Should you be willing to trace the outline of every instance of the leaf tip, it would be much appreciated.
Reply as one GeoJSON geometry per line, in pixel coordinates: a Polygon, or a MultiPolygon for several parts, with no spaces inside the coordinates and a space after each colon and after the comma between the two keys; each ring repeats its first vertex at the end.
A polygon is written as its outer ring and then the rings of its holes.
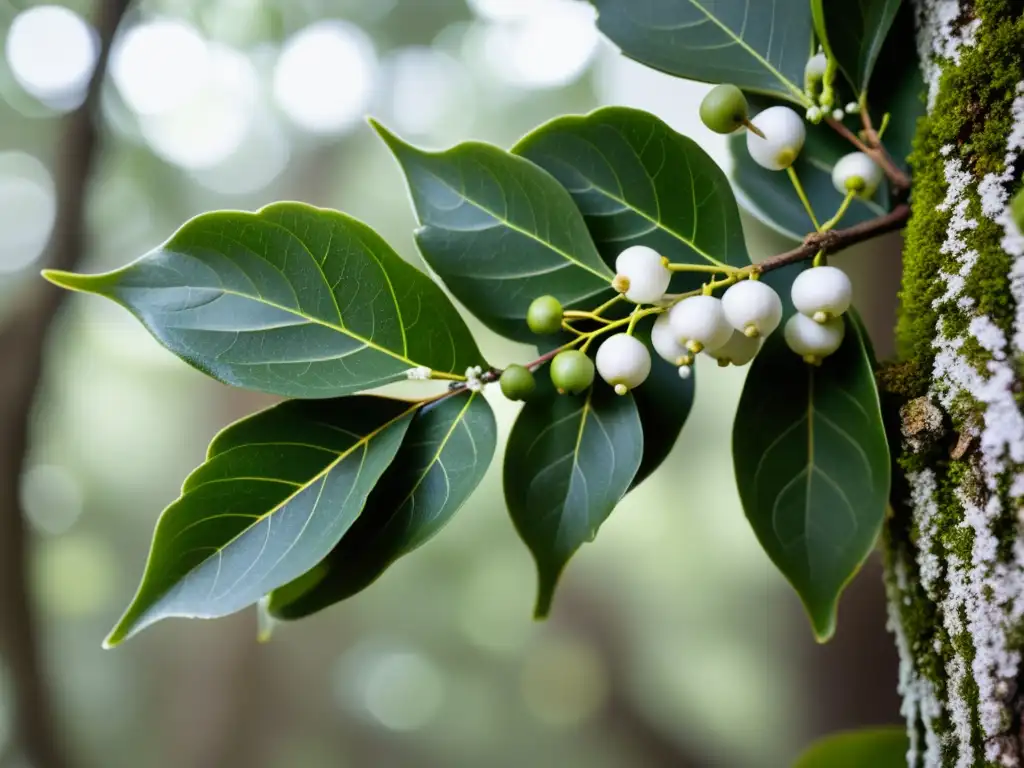
{"type": "Polygon", "coordinates": [[[403,140],[390,130],[374,117],[370,116],[367,121],[371,127],[388,147],[392,153],[397,155],[398,151],[403,150],[412,149],[412,146],[403,140]]]}
{"type": "Polygon", "coordinates": [[[53,269],[45,269],[41,271],[41,276],[46,280],[55,286],[69,290],[89,292],[92,290],[91,283],[95,280],[95,276],[84,275],[66,271],[53,269]]]}

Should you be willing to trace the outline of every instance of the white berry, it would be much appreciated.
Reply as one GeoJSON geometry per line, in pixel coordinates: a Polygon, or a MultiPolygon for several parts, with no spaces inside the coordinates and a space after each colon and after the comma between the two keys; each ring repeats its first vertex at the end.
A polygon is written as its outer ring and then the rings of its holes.
{"type": "Polygon", "coordinates": [[[772,333],[780,324],[782,316],[782,302],[777,293],[767,284],[753,280],[744,280],[728,288],[722,298],[722,308],[726,318],[732,327],[752,338],[763,337],[772,333]]]}
{"type": "Polygon", "coordinates": [[[651,357],[647,347],[639,340],[623,332],[607,338],[598,349],[595,359],[597,371],[606,382],[613,386],[617,394],[622,395],[643,383],[647,378],[651,369],[651,357]]]}
{"type": "Polygon", "coordinates": [[[841,346],[845,332],[845,325],[843,319],[835,318],[822,323],[816,322],[805,315],[796,312],[787,322],[784,328],[784,337],[790,349],[809,363],[818,364],[826,357],[834,353],[841,346]]]}
{"type": "Polygon", "coordinates": [[[862,152],[855,152],[843,156],[834,166],[832,174],[832,183],[839,193],[845,195],[849,192],[855,192],[862,197],[869,198],[873,196],[883,178],[883,171],[868,155],[862,152]]]}
{"type": "Polygon", "coordinates": [[[752,131],[747,131],[747,142],[748,150],[753,160],[764,168],[771,170],[782,170],[790,166],[796,159],[803,147],[806,137],[806,130],[803,119],[793,110],[784,106],[773,106],[761,112],[750,121],[763,133],[765,138],[761,138],[752,131]]]}
{"type": "Polygon", "coordinates": [[[852,301],[852,285],[847,275],[840,269],[830,266],[812,267],[803,272],[794,280],[791,291],[791,299],[798,312],[811,318],[818,322],[823,322],[841,315],[849,308],[852,301]]]}
{"type": "Polygon", "coordinates": [[[672,327],[668,312],[659,315],[652,328],[651,335],[652,344],[658,355],[671,364],[677,366],[683,366],[692,361],[692,355],[686,347],[680,343],[672,327]]]}
{"type": "Polygon", "coordinates": [[[660,300],[668,288],[671,277],[671,273],[665,264],[662,256],[648,246],[636,245],[623,250],[616,259],[617,285],[628,300],[640,304],[651,304],[660,300]]]}
{"type": "Polygon", "coordinates": [[[846,114],[843,109],[837,108],[832,111],[832,118],[837,122],[842,122],[846,114]]]}
{"type": "Polygon", "coordinates": [[[827,70],[827,57],[822,51],[809,58],[805,67],[805,82],[816,82],[822,80],[827,70]]]}
{"type": "Polygon", "coordinates": [[[733,329],[726,318],[719,299],[711,296],[699,295],[684,299],[673,306],[669,313],[670,323],[678,341],[685,344],[690,351],[697,353],[704,349],[715,349],[724,345],[730,339],[733,329]]]}
{"type": "Polygon", "coordinates": [[[756,355],[763,344],[763,338],[750,337],[738,330],[734,330],[730,340],[723,346],[715,350],[705,352],[710,356],[718,361],[720,366],[734,365],[741,366],[748,364],[756,355]]]}

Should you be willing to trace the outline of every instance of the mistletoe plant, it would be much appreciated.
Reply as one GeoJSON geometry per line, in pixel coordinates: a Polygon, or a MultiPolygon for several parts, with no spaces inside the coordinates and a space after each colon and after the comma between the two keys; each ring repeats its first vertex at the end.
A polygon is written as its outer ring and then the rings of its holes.
{"type": "Polygon", "coordinates": [[[138,594],[105,642],[112,647],[167,616],[216,618],[258,603],[277,620],[306,617],[365,589],[393,563],[438,533],[476,489],[496,450],[496,423],[483,392],[494,387],[523,404],[505,448],[505,500],[515,527],[535,558],[539,575],[535,616],[548,615],[560,574],[628,492],[664,463],[691,409],[698,355],[750,369],[732,429],[735,473],[743,508],[761,545],[801,597],[819,641],[834,634],[839,596],[876,544],[890,491],[890,452],[880,407],[871,346],[851,301],[850,281],[826,259],[844,248],[904,227],[911,184],[904,165],[923,87],[899,0],[777,0],[773,3],[594,0],[601,30],[629,57],[673,75],[715,83],[698,110],[711,130],[731,134],[735,186],[702,148],[649,113],[616,107],[555,119],[527,135],[509,151],[470,141],[437,153],[412,146],[374,120],[372,124],[403,170],[420,225],[415,238],[423,258],[446,290],[489,329],[540,349],[528,365],[487,362],[448,294],[366,225],[342,213],[284,201],[255,212],[213,211],[189,221],[163,245],[120,270],[98,275],[46,272],[56,285],[107,297],[127,308],[168,350],[222,383],[290,398],[225,428],[159,520],[138,594]],[[736,197],[755,215],[801,242],[789,251],[752,264],[743,237],[736,197]],[[366,392],[404,379],[447,382],[412,401],[366,392]]]}

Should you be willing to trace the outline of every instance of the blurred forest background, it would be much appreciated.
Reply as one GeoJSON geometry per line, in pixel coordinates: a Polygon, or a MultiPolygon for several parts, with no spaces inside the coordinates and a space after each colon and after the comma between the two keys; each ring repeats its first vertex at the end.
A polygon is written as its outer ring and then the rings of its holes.
{"type": "MultiPolygon", "coordinates": [[[[270,401],[211,382],[160,348],[125,311],[101,299],[60,298],[37,274],[54,261],[94,272],[120,266],[163,241],[187,218],[213,208],[252,209],[282,198],[342,209],[372,224],[414,264],[413,219],[400,171],[363,120],[370,113],[413,142],[439,148],[472,137],[506,146],[549,117],[619,103],[651,110],[701,143],[728,168],[724,141],[701,126],[696,109],[706,87],[661,75],[622,58],[596,32],[592,7],[576,0],[140,0],[84,0],[55,4],[0,0],[0,583],[0,767],[7,768],[344,768],[348,766],[643,766],[783,768],[812,736],[842,727],[899,721],[895,654],[889,646],[878,564],[867,567],[842,604],[838,637],[825,648],[815,645],[799,604],[758,547],[735,496],[729,451],[731,420],[745,370],[699,367],[697,404],[669,464],[631,495],[571,565],[549,622],[531,621],[535,573],[503,509],[498,456],[484,485],[440,537],[399,563],[365,593],[300,624],[279,626],[269,644],[257,644],[255,611],[213,622],[164,622],[116,651],[102,651],[99,643],[135,590],[156,518],[220,427],[270,401]]],[[[840,257],[855,278],[880,356],[890,353],[895,289],[894,261],[873,246],[840,257]]],[[[534,351],[500,339],[473,322],[489,360],[529,361],[534,351]]],[[[788,246],[780,237],[748,219],[751,250],[764,256],[788,246]]],[[[489,391],[504,431],[517,407],[489,391]]]]}

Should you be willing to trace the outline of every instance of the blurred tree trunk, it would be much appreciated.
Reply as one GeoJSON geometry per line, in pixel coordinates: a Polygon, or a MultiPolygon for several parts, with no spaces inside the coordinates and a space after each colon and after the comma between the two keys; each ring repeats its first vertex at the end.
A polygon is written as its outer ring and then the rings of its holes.
{"type": "Polygon", "coordinates": [[[1019,0],[916,0],[919,47],[929,91],[929,114],[920,124],[911,163],[914,176],[912,218],[906,234],[901,315],[898,334],[902,362],[882,373],[894,434],[901,430],[903,442],[886,539],[887,582],[891,625],[901,657],[899,685],[911,741],[910,766],[1024,766],[1022,655],[1024,648],[1024,416],[1021,412],[1024,344],[1024,237],[1011,218],[1007,201],[1019,188],[1024,156],[1024,4],[1019,0]]]}
{"type": "MultiPolygon", "coordinates": [[[[62,301],[63,292],[40,284],[32,288],[0,329],[0,489],[0,650],[11,678],[15,711],[14,748],[33,768],[62,768],[70,763],[54,720],[41,654],[39,631],[29,592],[30,540],[20,505],[19,490],[30,439],[32,409],[41,374],[47,333],[62,301]]],[[[55,171],[58,212],[46,266],[61,269],[73,269],[86,246],[85,203],[88,182],[99,143],[95,117],[111,39],[127,6],[127,0],[107,0],[101,4],[97,27],[102,48],[85,102],[67,118],[55,171]]]]}

